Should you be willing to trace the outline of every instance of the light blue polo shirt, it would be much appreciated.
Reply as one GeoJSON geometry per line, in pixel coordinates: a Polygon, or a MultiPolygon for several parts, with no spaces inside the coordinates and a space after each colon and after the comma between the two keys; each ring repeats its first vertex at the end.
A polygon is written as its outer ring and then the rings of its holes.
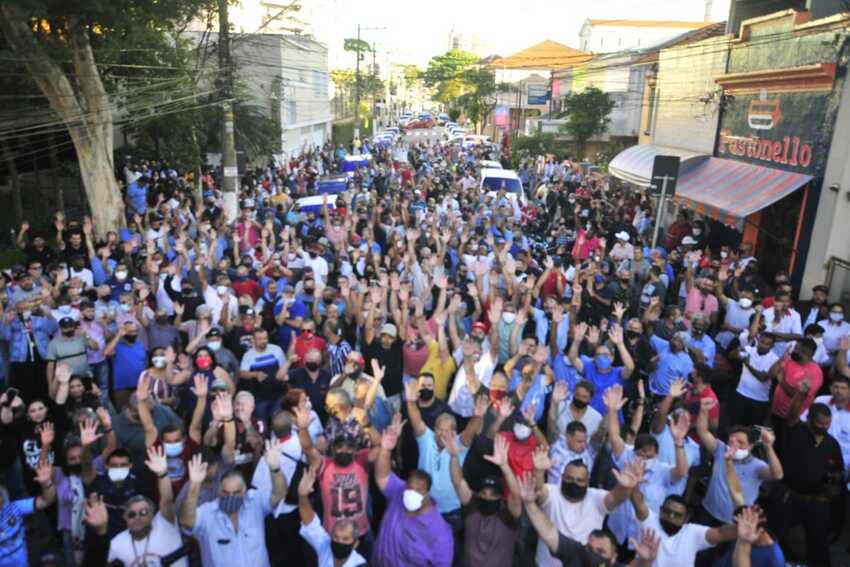
{"type": "MultiPolygon", "coordinates": [[[[718,440],[713,456],[714,460],[711,477],[707,493],[703,501],[703,507],[716,519],[727,524],[732,522],[734,507],[730,497],[725,466],[725,455],[727,448],[726,444],[718,440]]],[[[744,499],[745,505],[749,506],[754,503],[758,495],[760,485],[763,481],[759,477],[759,472],[768,467],[767,462],[751,456],[740,462],[736,461],[733,466],[739,479],[744,499]]]]}
{"type": "Polygon", "coordinates": [[[674,353],[669,349],[669,342],[653,335],[650,340],[651,345],[658,354],[659,358],[655,371],[650,376],[650,389],[653,394],[666,396],[673,381],[680,377],[687,380],[694,367],[693,362],[689,354],[685,351],[674,353]]]}
{"type": "MultiPolygon", "coordinates": [[[[418,468],[429,473],[432,478],[431,495],[437,504],[438,511],[443,514],[458,510],[461,505],[451,479],[450,469],[451,461],[451,455],[445,449],[441,450],[437,447],[435,435],[431,429],[426,427],[425,432],[417,438],[419,454],[418,468]]],[[[462,467],[469,449],[461,441],[461,436],[457,434],[456,443],[460,451],[458,456],[459,462],[462,467]]]]}

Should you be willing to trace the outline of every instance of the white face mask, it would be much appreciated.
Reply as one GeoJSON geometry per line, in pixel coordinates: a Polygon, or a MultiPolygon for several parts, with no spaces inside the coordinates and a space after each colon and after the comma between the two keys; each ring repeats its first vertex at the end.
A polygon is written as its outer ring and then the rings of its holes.
{"type": "Polygon", "coordinates": [[[829,315],[830,320],[837,322],[844,320],[844,316],[843,313],[831,312],[829,315]]]}
{"type": "Polygon", "coordinates": [[[739,303],[740,307],[744,309],[749,309],[752,305],[753,301],[751,299],[747,298],[740,298],[739,303]]]}
{"type": "Polygon", "coordinates": [[[516,313],[510,312],[504,312],[502,315],[502,319],[505,323],[510,324],[514,322],[516,318],[516,313]]]}
{"type": "Polygon", "coordinates": [[[108,476],[112,482],[120,482],[125,480],[128,476],[130,471],[130,467],[122,467],[118,468],[108,468],[107,471],[108,476]]]}
{"type": "Polygon", "coordinates": [[[702,231],[703,230],[699,229],[696,228],[692,230],[692,232],[694,236],[698,236],[701,235],[702,231]]]}
{"type": "Polygon", "coordinates": [[[207,347],[214,352],[219,350],[223,344],[219,341],[212,341],[214,342],[209,342],[207,343],[207,347]]]}
{"type": "Polygon", "coordinates": [[[532,431],[530,427],[524,424],[520,423],[516,423],[513,427],[513,432],[515,436],[518,440],[523,441],[530,436],[532,431]]]}
{"type": "Polygon", "coordinates": [[[403,505],[408,512],[414,512],[418,510],[422,507],[424,500],[424,496],[412,489],[405,489],[403,495],[403,505]]]}
{"type": "Polygon", "coordinates": [[[167,360],[165,356],[156,356],[152,358],[152,362],[155,368],[159,369],[166,368],[167,360]]]}
{"type": "Polygon", "coordinates": [[[745,459],[750,455],[749,450],[745,449],[738,449],[734,452],[733,456],[733,460],[737,461],[741,461],[745,459]]]}
{"type": "Polygon", "coordinates": [[[720,255],[721,257],[721,259],[726,259],[728,256],[728,252],[724,251],[721,251],[720,255]]]}

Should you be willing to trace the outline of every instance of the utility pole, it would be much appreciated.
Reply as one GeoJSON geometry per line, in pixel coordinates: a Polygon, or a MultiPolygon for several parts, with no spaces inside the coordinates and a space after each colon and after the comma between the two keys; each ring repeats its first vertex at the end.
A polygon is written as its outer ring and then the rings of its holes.
{"type": "Polygon", "coordinates": [[[238,171],[236,158],[234,128],[234,115],[232,99],[233,93],[233,66],[231,60],[231,49],[229,31],[228,6],[227,0],[218,0],[219,14],[219,65],[222,96],[222,129],[221,133],[222,171],[222,184],[225,216],[228,223],[236,219],[238,213],[237,192],[238,171]]]}
{"type": "MultiPolygon", "coordinates": [[[[376,57],[376,45],[373,41],[372,46],[372,68],[371,66],[372,88],[376,83],[377,78],[376,57]]],[[[373,93],[372,100],[372,135],[374,136],[377,132],[377,117],[375,97],[373,93]]]]}
{"type": "Polygon", "coordinates": [[[358,23],[357,30],[357,40],[358,48],[356,52],[355,93],[354,102],[354,125],[353,134],[354,138],[359,138],[359,124],[360,102],[360,63],[361,53],[359,47],[361,39],[361,27],[358,23]]]}

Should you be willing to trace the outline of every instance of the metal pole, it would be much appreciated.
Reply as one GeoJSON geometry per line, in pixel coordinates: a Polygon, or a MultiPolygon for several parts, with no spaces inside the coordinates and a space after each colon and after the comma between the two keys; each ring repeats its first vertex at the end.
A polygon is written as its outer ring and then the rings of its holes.
{"type": "Polygon", "coordinates": [[[359,138],[359,120],[360,88],[360,61],[361,53],[359,47],[360,43],[361,27],[358,23],[357,32],[357,39],[358,43],[355,51],[356,55],[356,69],[355,88],[354,111],[354,123],[353,134],[355,138],[359,138]]]}
{"type": "Polygon", "coordinates": [[[669,177],[667,175],[660,178],[662,181],[661,192],[655,224],[653,232],[652,246],[653,250],[657,244],[661,221],[664,213],[667,189],[667,185],[669,177]]]}
{"type": "Polygon", "coordinates": [[[223,88],[221,145],[222,157],[222,184],[225,216],[228,223],[236,219],[238,211],[237,200],[237,180],[238,174],[235,148],[233,104],[231,100],[233,83],[233,69],[231,61],[228,10],[228,0],[219,0],[219,66],[222,73],[223,88]]]}

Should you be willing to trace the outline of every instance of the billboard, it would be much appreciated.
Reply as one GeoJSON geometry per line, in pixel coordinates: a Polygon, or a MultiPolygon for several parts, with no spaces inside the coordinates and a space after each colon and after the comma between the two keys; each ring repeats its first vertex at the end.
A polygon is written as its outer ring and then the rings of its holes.
{"type": "Polygon", "coordinates": [[[550,92],[548,84],[529,84],[527,87],[527,105],[548,105],[550,92]]]}
{"type": "Polygon", "coordinates": [[[510,120],[510,115],[508,107],[502,106],[497,106],[494,111],[494,125],[501,127],[508,127],[510,120]]]}

